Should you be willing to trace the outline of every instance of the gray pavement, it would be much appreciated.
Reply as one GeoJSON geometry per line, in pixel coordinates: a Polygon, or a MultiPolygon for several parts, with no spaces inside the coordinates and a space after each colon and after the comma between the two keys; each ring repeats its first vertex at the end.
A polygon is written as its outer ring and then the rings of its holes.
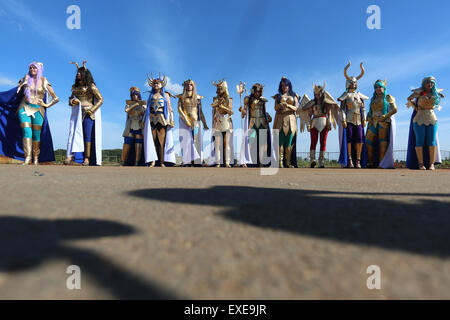
{"type": "Polygon", "coordinates": [[[402,170],[296,169],[284,169],[274,176],[261,176],[258,169],[81,167],[0,165],[0,299],[115,299],[138,298],[161,299],[171,298],[196,299],[450,299],[450,170],[427,172],[402,170]],[[68,290],[66,267],[77,264],[81,269],[81,290],[68,290]],[[381,290],[369,290],[366,285],[369,265],[378,265],[381,270],[381,290]]]}

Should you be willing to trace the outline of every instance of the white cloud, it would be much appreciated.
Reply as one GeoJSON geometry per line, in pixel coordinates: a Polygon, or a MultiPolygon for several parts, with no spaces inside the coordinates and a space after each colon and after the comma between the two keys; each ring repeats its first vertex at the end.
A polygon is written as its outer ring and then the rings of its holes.
{"type": "MultiPolygon", "coordinates": [[[[165,88],[171,93],[174,94],[181,94],[183,91],[183,87],[181,84],[177,83],[173,83],[171,80],[171,78],[166,76],[167,82],[167,84],[165,88]]],[[[146,88],[150,89],[149,84],[148,86],[147,80],[144,85],[146,88]]],[[[162,74],[161,77],[163,76],[162,74]]]]}
{"type": "Polygon", "coordinates": [[[1,77],[0,75],[0,86],[13,86],[17,84],[17,81],[15,81],[5,77],[1,77]]]}

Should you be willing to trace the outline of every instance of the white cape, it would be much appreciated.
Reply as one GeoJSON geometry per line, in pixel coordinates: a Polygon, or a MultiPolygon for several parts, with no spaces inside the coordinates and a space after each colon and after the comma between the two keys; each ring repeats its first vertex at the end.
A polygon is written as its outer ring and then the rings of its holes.
{"type": "MultiPolygon", "coordinates": [[[[67,155],[68,157],[73,155],[73,153],[84,152],[84,143],[82,114],[81,103],[77,106],[73,106],[71,115],[70,120],[69,135],[67,147],[67,155]]],[[[94,131],[95,139],[96,161],[96,165],[101,166],[102,164],[102,128],[101,111],[100,107],[95,113],[95,120],[94,131]]]]}
{"type": "MultiPolygon", "coordinates": [[[[145,162],[148,163],[159,160],[158,159],[152,134],[150,121],[150,117],[147,116],[145,120],[144,129],[144,144],[145,162]]],[[[165,146],[165,150],[164,161],[171,163],[176,163],[175,151],[175,147],[174,145],[172,128],[169,125],[167,128],[165,146]]]]}
{"type": "Polygon", "coordinates": [[[180,117],[179,122],[179,138],[182,156],[182,164],[190,164],[193,160],[197,164],[202,164],[203,159],[202,144],[202,127],[201,123],[199,123],[197,136],[200,140],[198,144],[199,151],[197,150],[191,128],[186,125],[184,121],[180,117]]]}
{"type": "Polygon", "coordinates": [[[394,161],[394,156],[393,151],[395,139],[396,129],[396,123],[395,118],[393,115],[391,118],[390,136],[389,141],[389,145],[384,157],[380,163],[379,166],[384,169],[391,169],[395,168],[394,161]]]}

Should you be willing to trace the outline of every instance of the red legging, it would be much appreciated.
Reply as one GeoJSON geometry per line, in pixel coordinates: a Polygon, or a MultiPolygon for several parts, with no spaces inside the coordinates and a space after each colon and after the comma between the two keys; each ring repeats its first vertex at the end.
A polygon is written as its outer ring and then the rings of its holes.
{"type": "MultiPolygon", "coordinates": [[[[319,133],[317,129],[314,127],[315,128],[311,128],[310,132],[311,138],[311,143],[310,150],[316,150],[316,148],[318,140],[319,133]]],[[[320,133],[320,151],[326,151],[326,144],[328,133],[329,132],[325,127],[320,133]]]]}

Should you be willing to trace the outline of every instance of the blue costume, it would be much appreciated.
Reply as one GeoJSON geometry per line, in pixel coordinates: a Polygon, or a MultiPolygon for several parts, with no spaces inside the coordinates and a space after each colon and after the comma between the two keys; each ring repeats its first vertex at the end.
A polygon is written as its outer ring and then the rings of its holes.
{"type": "Polygon", "coordinates": [[[434,164],[440,163],[440,157],[439,144],[437,136],[438,121],[434,109],[440,108],[440,101],[444,96],[441,92],[442,90],[436,88],[436,79],[433,77],[428,77],[423,79],[421,88],[414,89],[412,95],[408,99],[407,107],[414,106],[414,111],[411,118],[407,156],[407,167],[411,169],[419,169],[424,170],[427,168],[434,171],[434,164]]]}

